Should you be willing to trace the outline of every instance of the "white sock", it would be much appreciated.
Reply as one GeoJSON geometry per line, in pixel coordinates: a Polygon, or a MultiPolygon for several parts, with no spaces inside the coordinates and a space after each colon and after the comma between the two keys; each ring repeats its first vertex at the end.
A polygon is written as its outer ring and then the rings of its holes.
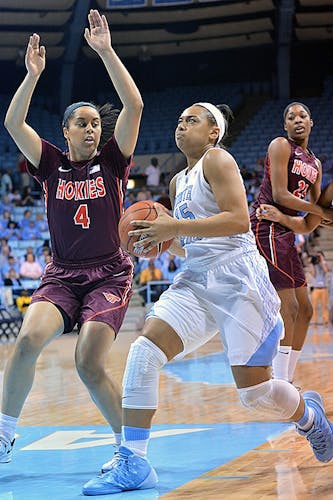
{"type": "Polygon", "coordinates": [[[314,421],[314,412],[312,408],[306,405],[305,406],[304,414],[299,421],[295,422],[298,428],[299,428],[305,431],[309,430],[312,426],[314,421]]]}
{"type": "Polygon", "coordinates": [[[1,436],[4,438],[8,441],[11,442],[13,441],[15,434],[18,418],[6,415],[2,413],[0,413],[0,438],[1,436]]]}
{"type": "Polygon", "coordinates": [[[298,360],[301,354],[301,351],[297,351],[292,349],[290,353],[289,363],[288,368],[288,380],[291,382],[293,382],[294,376],[295,371],[298,360]]]}
{"type": "Polygon", "coordinates": [[[144,458],[146,457],[150,434],[150,429],[144,428],[139,428],[127,426],[122,426],[122,445],[128,448],[138,455],[144,458]]]}
{"type": "Polygon", "coordinates": [[[273,378],[289,381],[288,376],[288,370],[291,350],[291,346],[280,345],[278,349],[277,355],[273,359],[272,363],[273,373],[273,378]]]}
{"type": "Polygon", "coordinates": [[[117,450],[118,450],[118,449],[121,444],[121,436],[122,436],[121,432],[119,433],[115,433],[114,431],[115,446],[117,450]]]}

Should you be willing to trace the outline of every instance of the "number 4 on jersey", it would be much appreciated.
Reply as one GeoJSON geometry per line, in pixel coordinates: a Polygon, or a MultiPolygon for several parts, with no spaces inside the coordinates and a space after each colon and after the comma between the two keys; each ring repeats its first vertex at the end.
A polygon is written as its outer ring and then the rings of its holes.
{"type": "Polygon", "coordinates": [[[74,217],[74,221],[76,225],[80,225],[83,229],[88,229],[90,225],[90,218],[88,214],[88,208],[87,204],[81,204],[78,208],[76,212],[74,217]]]}

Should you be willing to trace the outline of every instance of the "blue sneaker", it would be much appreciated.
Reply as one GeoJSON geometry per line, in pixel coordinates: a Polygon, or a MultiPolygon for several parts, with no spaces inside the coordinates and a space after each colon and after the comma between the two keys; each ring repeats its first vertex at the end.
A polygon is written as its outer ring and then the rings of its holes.
{"type": "Polygon", "coordinates": [[[113,458],[109,461],[103,464],[101,469],[101,473],[109,472],[117,462],[117,457],[119,453],[119,452],[117,449],[114,453],[114,454],[113,458]]]}
{"type": "Polygon", "coordinates": [[[0,463],[8,463],[11,461],[12,457],[12,452],[15,439],[11,442],[8,441],[3,438],[0,438],[0,463]]]}
{"type": "Polygon", "coordinates": [[[328,419],[325,414],[323,401],[321,395],[314,391],[305,391],[302,395],[307,405],[313,409],[314,413],[314,422],[310,429],[306,431],[300,429],[296,427],[297,432],[301,435],[306,437],[310,444],[317,459],[322,462],[329,462],[333,457],[333,424],[328,419]]]}
{"type": "Polygon", "coordinates": [[[108,471],[87,482],[83,487],[82,491],[84,495],[104,495],[118,493],[130,490],[136,490],[154,488],[158,481],[156,472],[147,460],[135,454],[130,450],[124,446],[120,446],[119,451],[113,460],[112,468],[108,471]]]}

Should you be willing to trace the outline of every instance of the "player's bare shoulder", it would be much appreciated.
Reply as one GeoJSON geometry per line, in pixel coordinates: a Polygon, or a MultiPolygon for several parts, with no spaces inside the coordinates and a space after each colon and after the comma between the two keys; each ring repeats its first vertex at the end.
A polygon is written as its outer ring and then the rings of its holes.
{"type": "Polygon", "coordinates": [[[274,138],[270,143],[268,147],[268,151],[275,151],[279,149],[291,151],[291,147],[290,144],[286,137],[279,136],[279,137],[274,138]]]}
{"type": "Polygon", "coordinates": [[[232,168],[238,170],[238,167],[236,161],[232,155],[226,150],[221,148],[213,148],[207,152],[203,160],[203,167],[204,173],[206,178],[218,170],[224,170],[232,168]]]}

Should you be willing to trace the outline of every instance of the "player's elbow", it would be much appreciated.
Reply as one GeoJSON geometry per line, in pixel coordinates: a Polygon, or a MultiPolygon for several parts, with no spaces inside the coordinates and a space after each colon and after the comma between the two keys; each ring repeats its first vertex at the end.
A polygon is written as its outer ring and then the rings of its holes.
{"type": "Polygon", "coordinates": [[[285,199],[285,193],[282,191],[274,191],[273,189],[272,196],[274,203],[278,204],[279,205],[284,205],[285,199]]]}
{"type": "Polygon", "coordinates": [[[247,219],[244,220],[239,222],[239,233],[245,233],[249,231],[250,229],[250,224],[249,220],[245,220],[247,219]]]}
{"type": "Polygon", "coordinates": [[[250,229],[250,220],[248,215],[246,214],[240,213],[234,220],[234,228],[235,234],[239,234],[248,232],[250,229]]]}
{"type": "Polygon", "coordinates": [[[143,100],[142,99],[140,95],[133,100],[133,101],[131,105],[133,110],[137,113],[142,113],[144,106],[143,100]]]}
{"type": "Polygon", "coordinates": [[[19,124],[18,123],[14,116],[7,113],[6,117],[5,115],[4,126],[8,132],[12,135],[12,131],[13,132],[17,129],[19,124]]]}

